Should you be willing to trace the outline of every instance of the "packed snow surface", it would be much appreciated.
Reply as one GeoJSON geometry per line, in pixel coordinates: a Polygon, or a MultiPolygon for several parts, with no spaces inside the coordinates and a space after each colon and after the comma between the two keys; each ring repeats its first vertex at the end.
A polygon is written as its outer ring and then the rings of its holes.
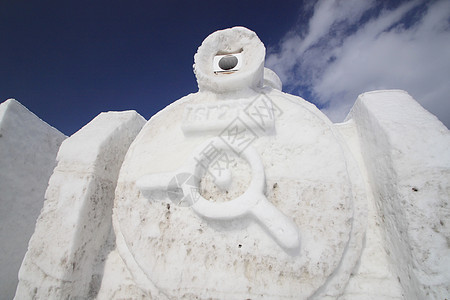
{"type": "Polygon", "coordinates": [[[450,132],[437,118],[425,110],[405,91],[389,90],[391,91],[377,91],[361,94],[347,118],[356,124],[368,177],[373,194],[373,200],[377,210],[378,219],[375,225],[380,227],[384,238],[384,247],[382,251],[387,253],[387,263],[393,270],[402,289],[402,296],[408,299],[445,299],[450,293],[450,215],[449,206],[450,184],[450,132]]]}
{"type": "Polygon", "coordinates": [[[40,119],[14,99],[10,99],[0,104],[0,241],[0,299],[11,299],[14,295],[18,281],[17,275],[23,258],[27,249],[29,239],[34,231],[35,223],[44,202],[44,195],[49,178],[56,164],[56,154],[62,141],[66,138],[63,134],[40,119]]]}
{"type": "Polygon", "coordinates": [[[129,145],[146,121],[134,111],[127,112],[118,112],[102,113],[79,131],[64,141],[58,153],[58,163],[52,176],[45,196],[46,200],[19,274],[19,283],[15,299],[61,299],[81,297],[82,298],[91,297],[99,290],[95,280],[97,260],[101,255],[101,251],[109,236],[111,227],[111,214],[117,177],[122,162],[129,145]]]}

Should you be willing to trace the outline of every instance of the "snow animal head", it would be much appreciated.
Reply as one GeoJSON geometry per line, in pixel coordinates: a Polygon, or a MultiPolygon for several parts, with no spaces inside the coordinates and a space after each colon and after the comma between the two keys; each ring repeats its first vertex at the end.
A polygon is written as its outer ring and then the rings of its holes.
{"type": "Polygon", "coordinates": [[[200,91],[209,91],[220,94],[249,89],[254,89],[263,85],[264,70],[265,48],[263,44],[254,32],[244,27],[233,27],[233,28],[217,31],[208,36],[202,43],[194,57],[194,70],[200,91]]]}

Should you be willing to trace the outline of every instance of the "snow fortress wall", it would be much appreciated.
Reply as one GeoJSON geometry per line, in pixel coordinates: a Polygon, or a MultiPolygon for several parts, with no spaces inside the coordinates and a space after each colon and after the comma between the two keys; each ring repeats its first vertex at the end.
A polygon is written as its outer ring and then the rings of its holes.
{"type": "Polygon", "coordinates": [[[450,286],[450,251],[449,247],[450,235],[449,186],[450,180],[450,134],[447,128],[434,116],[421,107],[409,94],[403,91],[391,90],[369,92],[359,96],[347,119],[355,124],[372,194],[373,220],[369,220],[369,225],[365,251],[375,248],[377,243],[383,243],[378,254],[373,253],[371,259],[362,260],[356,277],[349,282],[348,293],[361,296],[360,286],[377,286],[378,299],[384,296],[395,296],[395,286],[397,282],[401,287],[398,299],[444,299],[448,297],[450,286]],[[391,279],[380,284],[384,279],[389,278],[389,271],[380,271],[383,267],[373,265],[380,262],[379,258],[374,262],[373,256],[381,256],[385,253],[385,264],[390,270],[391,279]],[[370,233],[374,230],[381,230],[382,239],[371,238],[370,233]]]}
{"type": "Polygon", "coordinates": [[[56,155],[60,145],[66,137],[56,129],[50,126],[28,110],[14,99],[10,99],[0,104],[0,218],[0,294],[2,299],[11,299],[14,295],[18,281],[17,274],[26,251],[29,239],[34,231],[35,223],[44,202],[44,195],[48,180],[56,164],[56,155]]]}
{"type": "Polygon", "coordinates": [[[120,168],[127,149],[145,122],[145,119],[134,111],[102,113],[63,143],[57,155],[58,164],[50,180],[46,195],[45,204],[37,223],[35,232],[30,241],[29,248],[19,273],[19,283],[15,299],[47,299],[86,298],[88,294],[95,260],[111,229],[111,218],[115,187],[120,168]]]}

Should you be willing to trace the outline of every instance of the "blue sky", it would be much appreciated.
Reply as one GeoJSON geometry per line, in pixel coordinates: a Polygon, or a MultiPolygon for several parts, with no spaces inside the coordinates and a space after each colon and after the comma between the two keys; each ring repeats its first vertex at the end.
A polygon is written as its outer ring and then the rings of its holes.
{"type": "Polygon", "coordinates": [[[450,127],[450,23],[450,1],[375,1],[368,0],[314,1],[160,1],[128,0],[26,1],[4,0],[0,4],[0,102],[14,97],[46,122],[68,135],[73,134],[102,111],[135,109],[147,119],[170,103],[186,95],[198,91],[192,68],[194,54],[205,37],[214,31],[238,25],[246,27],[256,32],[267,48],[266,65],[278,73],[284,84],[284,91],[301,96],[317,105],[334,121],[342,121],[359,93],[375,89],[398,88],[406,90],[424,106],[438,116],[446,125],[450,127]]]}

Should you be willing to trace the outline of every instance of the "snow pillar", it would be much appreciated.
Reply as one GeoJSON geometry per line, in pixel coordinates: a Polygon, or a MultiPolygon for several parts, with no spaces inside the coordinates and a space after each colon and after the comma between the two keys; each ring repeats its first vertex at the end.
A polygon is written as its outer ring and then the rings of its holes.
{"type": "Polygon", "coordinates": [[[347,119],[353,119],[356,124],[363,155],[385,239],[384,246],[402,288],[405,299],[444,299],[448,294],[448,278],[450,278],[450,251],[449,247],[450,235],[450,211],[448,207],[450,184],[450,134],[447,128],[434,116],[424,109],[406,92],[392,90],[371,92],[360,95],[347,119]]]}
{"type": "Polygon", "coordinates": [[[48,299],[85,298],[97,288],[91,284],[92,274],[97,256],[111,229],[111,219],[115,187],[122,162],[129,146],[146,121],[134,111],[116,112],[102,113],[63,143],[57,157],[58,164],[50,180],[43,209],[37,223],[35,232],[30,241],[29,248],[19,273],[19,283],[15,299],[48,299]]]}
{"type": "Polygon", "coordinates": [[[0,299],[12,299],[18,283],[17,275],[27,248],[28,242],[34,230],[37,219],[44,202],[44,196],[50,176],[56,164],[56,155],[60,145],[66,136],[37,117],[14,99],[10,99],[0,104],[0,218],[0,299]]]}

